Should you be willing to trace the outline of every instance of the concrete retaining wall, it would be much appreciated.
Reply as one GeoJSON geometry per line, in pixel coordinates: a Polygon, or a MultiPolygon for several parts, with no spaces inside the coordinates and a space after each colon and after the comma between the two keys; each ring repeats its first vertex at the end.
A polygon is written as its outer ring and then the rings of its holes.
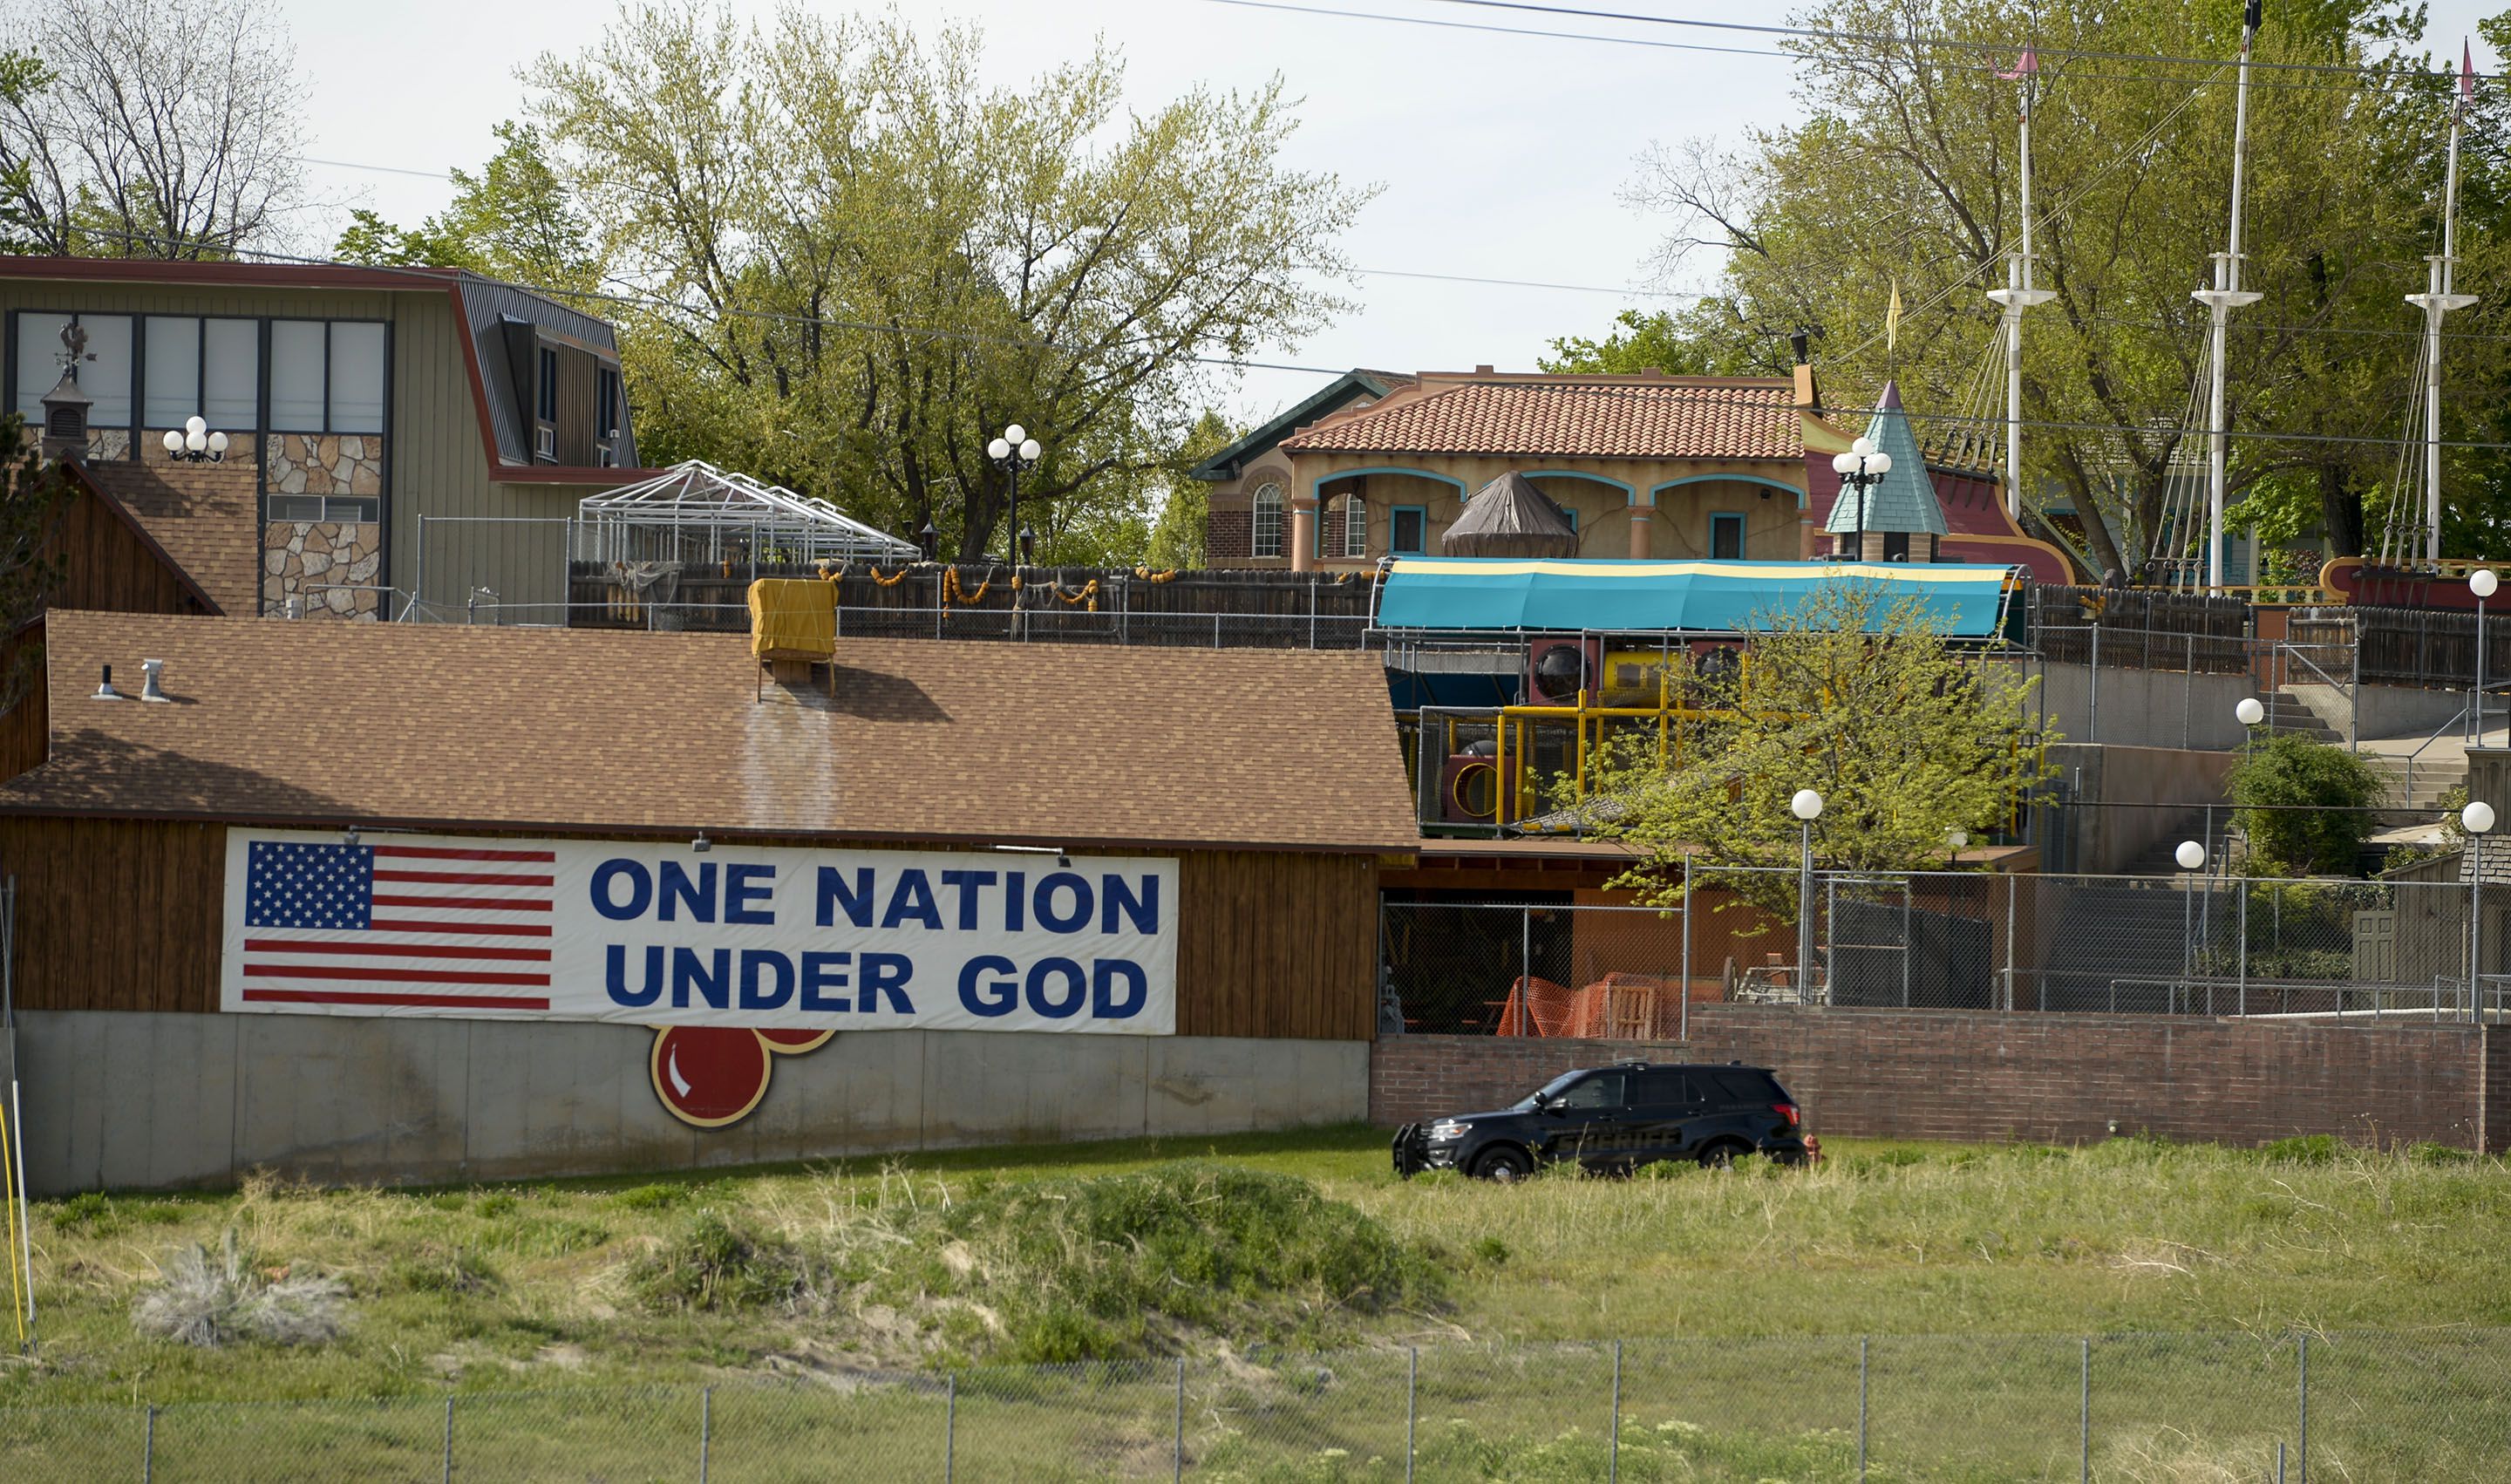
{"type": "Polygon", "coordinates": [[[2077,1142],[2120,1132],[2243,1145],[2316,1133],[2385,1145],[2432,1142],[2502,1152],[2511,1136],[2511,1027],[2322,1025],[2153,1016],[2001,1015],[1940,1011],[1854,1010],[1801,1011],[1727,1005],[1694,1005],[1688,1041],[1658,1044],[1476,1036],[1391,1036],[1378,1041],[1371,1064],[1371,1118],[1384,1125],[1501,1106],[1565,1071],[1627,1058],[1753,1064],[1775,1068],[1818,1133],[1895,1138],[2077,1142]]]}
{"type": "Polygon", "coordinates": [[[691,1129],[663,1110],[648,1079],[652,1031],[614,1025],[261,1015],[62,1011],[21,1013],[19,1036],[29,1179],[37,1195],[91,1189],[225,1186],[256,1166],[322,1183],[415,1184],[689,1168],[999,1143],[1202,1134],[1358,1120],[1367,1114],[1367,1042],[912,1031],[846,1033],[807,1055],[778,1057],[767,1095],[750,1118],[723,1130],[691,1129]]]}
{"type": "Polygon", "coordinates": [[[2097,675],[2088,665],[2051,664],[2034,667],[2051,723],[2068,742],[2217,750],[2239,747],[2245,736],[2233,713],[2239,700],[2258,694],[2257,682],[2247,675],[2221,675],[2102,666],[2097,675]]]}

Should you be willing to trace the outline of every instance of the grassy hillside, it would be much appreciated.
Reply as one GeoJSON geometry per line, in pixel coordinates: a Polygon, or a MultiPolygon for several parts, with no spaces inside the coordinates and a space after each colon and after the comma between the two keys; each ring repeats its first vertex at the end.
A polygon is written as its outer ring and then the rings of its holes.
{"type": "Polygon", "coordinates": [[[2311,1142],[2265,1153],[2123,1140],[2079,1150],[1886,1146],[1844,1141],[1819,1170],[1691,1171],[1622,1181],[1553,1177],[1504,1189],[1444,1177],[1397,1183],[1377,1133],[1351,1128],[1305,1135],[952,1153],[875,1163],[639,1183],[592,1182],[408,1192],[255,1187],[218,1196],[83,1196],[37,1206],[33,1234],[46,1344],[40,1364],[0,1364],[0,1406],[219,1398],[423,1396],[529,1387],[1243,1349],[1656,1336],[2239,1331],[2511,1324],[2511,1170],[2442,1151],[2380,1154],[2311,1142]],[[208,1349],[140,1332],[134,1310],[195,1243],[217,1270],[229,1231],[244,1289],[311,1285],[336,1338],[298,1346],[247,1337],[208,1349]]]}

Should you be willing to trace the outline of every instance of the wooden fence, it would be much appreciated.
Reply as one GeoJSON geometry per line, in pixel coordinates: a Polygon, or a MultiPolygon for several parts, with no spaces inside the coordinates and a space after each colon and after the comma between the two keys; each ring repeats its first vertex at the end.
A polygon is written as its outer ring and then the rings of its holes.
{"type": "MultiPolygon", "coordinates": [[[[986,638],[1166,645],[1362,648],[1374,586],[1372,575],[1250,570],[1151,571],[1145,568],[1054,567],[993,566],[914,564],[890,572],[856,567],[834,577],[841,632],[861,637],[986,638]]],[[[570,567],[569,623],[576,627],[742,631],[748,627],[747,589],[754,577],[818,578],[817,569],[798,566],[684,572],[644,593],[634,592],[601,563],[576,563],[570,567]]]]}
{"type": "Polygon", "coordinates": [[[2241,599],[2156,590],[2034,584],[2028,595],[2028,633],[2032,646],[2051,662],[2215,674],[2240,674],[2250,669],[2251,606],[2241,599]]]}
{"type": "MultiPolygon", "coordinates": [[[[2331,646],[2355,645],[2361,682],[2450,689],[2466,688],[2475,675],[2477,614],[2437,609],[2351,605],[2295,610],[2290,627],[2291,641],[2331,646]]],[[[2511,682],[2511,614],[2491,616],[2485,624],[2485,671],[2490,683],[2511,682]]]]}

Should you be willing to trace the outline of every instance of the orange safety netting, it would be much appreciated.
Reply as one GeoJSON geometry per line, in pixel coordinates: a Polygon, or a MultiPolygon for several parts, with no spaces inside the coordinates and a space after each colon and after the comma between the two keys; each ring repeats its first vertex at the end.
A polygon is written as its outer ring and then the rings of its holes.
{"type": "Polygon", "coordinates": [[[1493,1035],[1582,1038],[1671,1039],[1679,1036],[1682,1014],[1680,981],[1653,975],[1614,972],[1576,991],[1539,977],[1515,980],[1495,1025],[1493,1035]]]}

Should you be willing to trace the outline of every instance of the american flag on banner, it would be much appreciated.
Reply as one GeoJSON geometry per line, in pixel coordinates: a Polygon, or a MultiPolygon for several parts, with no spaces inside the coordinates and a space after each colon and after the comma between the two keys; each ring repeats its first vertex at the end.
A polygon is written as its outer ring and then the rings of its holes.
{"type": "Polygon", "coordinates": [[[543,850],[252,840],[248,851],[241,996],[247,1003],[540,1011],[550,1008],[555,852],[543,850]]]}

